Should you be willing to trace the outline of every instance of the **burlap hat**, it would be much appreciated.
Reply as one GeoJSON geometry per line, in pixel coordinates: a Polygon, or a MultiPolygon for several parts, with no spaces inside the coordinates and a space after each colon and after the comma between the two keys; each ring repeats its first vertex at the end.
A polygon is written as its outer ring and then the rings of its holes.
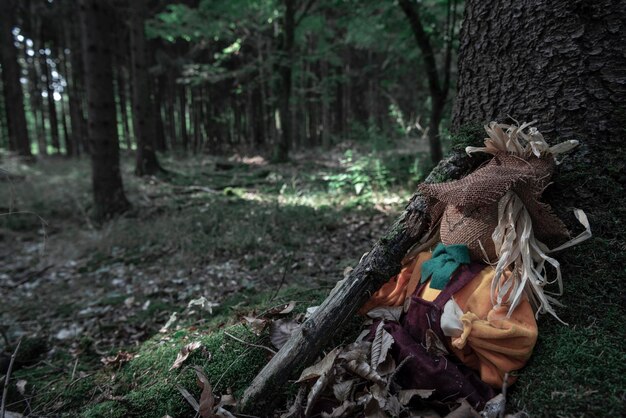
{"type": "Polygon", "coordinates": [[[535,234],[540,241],[547,243],[560,242],[569,236],[566,226],[552,211],[550,206],[540,201],[542,192],[548,186],[555,167],[554,159],[551,155],[523,157],[506,152],[496,152],[490,161],[464,178],[451,182],[431,184],[423,184],[419,186],[420,192],[430,200],[430,215],[433,222],[441,221],[441,240],[446,245],[462,243],[468,245],[473,259],[484,259],[485,252],[490,262],[496,259],[494,245],[491,236],[498,223],[498,201],[509,191],[514,192],[523,202],[531,217],[535,234]]]}

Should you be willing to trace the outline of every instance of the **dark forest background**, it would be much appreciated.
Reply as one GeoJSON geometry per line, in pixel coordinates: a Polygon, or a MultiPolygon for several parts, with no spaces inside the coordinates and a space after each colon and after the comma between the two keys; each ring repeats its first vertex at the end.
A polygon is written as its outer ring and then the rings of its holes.
{"type": "Polygon", "coordinates": [[[101,152],[87,137],[89,104],[115,108],[92,128],[106,130],[105,124],[114,123],[110,147],[137,153],[137,174],[153,174],[160,169],[156,153],[220,154],[236,152],[261,153],[279,162],[288,160],[290,151],[332,146],[346,139],[375,142],[378,147],[388,146],[399,138],[428,139],[428,151],[435,162],[441,158],[451,109],[448,90],[455,82],[454,65],[458,23],[462,8],[457,1],[426,1],[418,6],[407,1],[396,2],[315,0],[305,1],[219,1],[209,0],[180,2],[148,1],[87,2],[81,1],[3,1],[3,93],[0,146],[23,155],[76,157],[101,152]],[[87,90],[92,83],[98,94],[90,100],[87,90]],[[90,54],[99,53],[93,67],[89,65],[90,54]]]}

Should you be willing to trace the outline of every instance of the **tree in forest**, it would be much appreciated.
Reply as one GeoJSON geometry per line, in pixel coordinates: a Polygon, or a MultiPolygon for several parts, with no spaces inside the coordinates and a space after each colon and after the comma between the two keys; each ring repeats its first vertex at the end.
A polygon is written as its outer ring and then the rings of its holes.
{"type": "Polygon", "coordinates": [[[2,66],[2,76],[6,115],[9,138],[9,148],[24,156],[31,156],[31,151],[27,128],[24,107],[24,100],[22,87],[20,79],[21,70],[17,57],[17,52],[14,45],[13,30],[15,23],[16,11],[18,3],[16,0],[4,0],[0,2],[0,62],[2,66]]]}
{"type": "Polygon", "coordinates": [[[445,49],[442,76],[439,72],[431,38],[426,31],[422,22],[419,3],[411,0],[399,0],[399,3],[409,22],[418,46],[422,53],[422,57],[427,76],[431,102],[431,107],[428,134],[431,158],[434,163],[438,162],[443,156],[439,129],[449,92],[452,54],[452,46],[456,17],[456,0],[447,0],[447,17],[445,31],[445,49]]]}
{"type": "Polygon", "coordinates": [[[295,0],[283,0],[284,9],[281,24],[281,32],[278,43],[279,44],[278,71],[280,77],[279,98],[280,137],[275,149],[274,160],[278,162],[282,162],[287,161],[290,147],[294,140],[293,136],[292,101],[292,81],[294,54],[295,31],[298,25],[307,14],[316,0],[308,0],[298,16],[296,16],[297,9],[295,0]]]}
{"type": "MultiPolygon", "coordinates": [[[[625,176],[623,159],[626,98],[626,10],[618,1],[602,0],[592,3],[582,0],[570,1],[526,0],[504,4],[493,1],[469,0],[466,4],[459,57],[459,82],[453,125],[456,130],[472,124],[505,119],[512,114],[521,121],[537,120],[537,126],[552,143],[574,138],[583,143],[561,166],[555,185],[558,192],[550,197],[556,210],[566,210],[574,201],[587,212],[597,240],[563,255],[563,273],[569,277],[569,286],[577,284],[587,291],[583,294],[570,293],[572,308],[559,314],[563,320],[592,328],[597,318],[605,317],[605,308],[589,295],[597,295],[614,301],[618,300],[603,280],[588,280],[596,273],[594,269],[610,270],[623,265],[624,257],[617,248],[588,257],[583,253],[589,246],[618,242],[624,205],[614,206],[616,197],[620,199],[625,176]],[[587,265],[579,264],[582,258],[589,260],[587,265]]],[[[259,412],[272,407],[268,395],[289,378],[295,369],[312,362],[324,344],[387,279],[399,272],[400,262],[410,247],[423,237],[428,222],[425,199],[418,193],[411,200],[405,212],[344,281],[290,339],[254,380],[242,399],[243,410],[259,412]]],[[[480,162],[457,152],[440,163],[426,182],[458,178],[480,162]]],[[[536,381],[531,390],[545,404],[543,415],[552,415],[550,390],[538,390],[536,381]]],[[[612,287],[619,284],[620,275],[610,277],[612,287]]],[[[562,334],[564,339],[574,332],[571,327],[562,334]]],[[[547,377],[544,370],[536,372],[536,376],[547,377]]],[[[548,357],[557,347],[547,347],[548,357]]],[[[564,360],[553,357],[553,364],[564,360]]]]}
{"type": "Polygon", "coordinates": [[[133,124],[134,132],[137,143],[135,172],[138,176],[155,174],[162,170],[157,159],[155,148],[155,129],[154,116],[150,91],[150,83],[146,57],[145,22],[147,11],[147,0],[137,0],[129,3],[130,18],[129,23],[132,72],[132,92],[133,124]]]}
{"type": "Polygon", "coordinates": [[[85,81],[88,106],[88,129],[92,166],[92,179],[94,199],[94,217],[99,220],[103,220],[127,210],[129,205],[124,193],[119,162],[119,145],[118,140],[115,103],[113,93],[112,54],[109,36],[109,26],[111,22],[111,11],[108,2],[97,0],[81,0],[79,4],[82,38],[82,48],[85,70],[85,81]]]}

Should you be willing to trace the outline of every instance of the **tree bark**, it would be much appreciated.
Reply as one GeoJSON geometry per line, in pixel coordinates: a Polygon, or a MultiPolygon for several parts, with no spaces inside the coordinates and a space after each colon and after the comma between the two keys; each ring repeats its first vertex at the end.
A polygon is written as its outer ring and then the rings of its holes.
{"type": "Polygon", "coordinates": [[[17,53],[14,43],[14,39],[12,31],[14,25],[16,2],[15,0],[4,0],[0,2],[0,61],[2,65],[2,77],[5,102],[5,107],[9,139],[9,148],[14,151],[23,156],[31,156],[30,141],[29,141],[24,108],[23,92],[20,77],[21,70],[17,58],[17,53]]]}
{"type": "Polygon", "coordinates": [[[128,210],[129,204],[124,194],[119,162],[119,145],[117,131],[116,112],[113,91],[113,81],[111,40],[109,36],[111,20],[111,12],[106,3],[99,0],[80,0],[79,7],[82,35],[82,48],[85,67],[85,80],[88,105],[88,132],[91,154],[94,203],[94,219],[101,221],[128,210]]]}
{"type": "Polygon", "coordinates": [[[145,21],[147,14],[147,7],[146,0],[136,0],[130,3],[130,37],[132,72],[132,84],[133,124],[134,134],[137,144],[135,173],[140,176],[156,174],[162,170],[157,159],[154,145],[155,141],[155,124],[153,116],[150,92],[150,81],[147,66],[145,36],[145,21]]]}
{"type": "Polygon", "coordinates": [[[468,1],[462,30],[459,63],[458,95],[454,111],[453,124],[455,129],[469,123],[505,119],[509,114],[519,120],[537,120],[540,131],[545,135],[559,139],[618,138],[623,135],[626,79],[625,51],[626,39],[626,8],[618,6],[618,2],[603,0],[590,3],[582,0],[569,1],[525,0],[520,2],[506,1],[499,8],[489,8],[489,2],[468,1]],[[535,22],[531,31],[523,28],[531,19],[535,22]],[[503,54],[503,50],[516,53],[503,54]],[[497,20],[499,25],[490,25],[497,20]]]}
{"type": "Polygon", "coordinates": [[[288,160],[290,147],[293,140],[291,106],[292,75],[293,59],[293,51],[295,35],[295,0],[284,0],[284,4],[285,8],[282,20],[282,29],[280,45],[281,46],[278,72],[280,77],[279,102],[280,138],[275,147],[274,158],[275,162],[284,162],[288,160]]]}
{"type": "MultiPolygon", "coordinates": [[[[335,292],[330,295],[307,321],[292,335],[288,341],[261,371],[246,390],[241,401],[241,410],[245,413],[254,413],[262,416],[273,408],[277,399],[274,395],[298,370],[314,361],[320,351],[329,340],[379,287],[400,271],[401,261],[411,247],[426,233],[430,221],[426,213],[426,201],[421,195],[415,194],[411,199],[404,213],[399,217],[386,235],[380,239],[335,292]]],[[[483,160],[476,158],[470,158],[463,153],[455,153],[450,158],[441,161],[425,182],[439,182],[441,178],[456,179],[468,173],[483,160]]]]}

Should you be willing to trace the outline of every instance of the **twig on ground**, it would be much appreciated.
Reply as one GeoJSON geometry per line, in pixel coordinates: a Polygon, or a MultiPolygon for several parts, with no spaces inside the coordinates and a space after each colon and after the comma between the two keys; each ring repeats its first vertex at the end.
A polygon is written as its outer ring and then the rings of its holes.
{"type": "Polygon", "coordinates": [[[71,378],[70,380],[73,381],[74,379],[75,374],[78,363],[78,357],[77,357],[72,371],[71,378]]]}
{"type": "Polygon", "coordinates": [[[26,274],[22,277],[16,282],[11,284],[5,285],[0,285],[0,287],[9,289],[16,288],[27,282],[32,279],[37,277],[41,275],[54,266],[54,264],[50,264],[37,271],[26,274]]]}
{"type": "Polygon", "coordinates": [[[222,374],[217,381],[214,386],[214,391],[217,391],[217,389],[222,379],[226,374],[238,360],[242,358],[245,354],[247,354],[250,349],[251,348],[246,348],[226,369],[222,374]]]}
{"type": "Polygon", "coordinates": [[[263,349],[275,355],[277,351],[275,351],[270,348],[266,346],[256,344],[247,342],[239,338],[234,336],[228,332],[224,332],[225,335],[245,345],[249,346],[263,349]]]}
{"type": "Polygon", "coordinates": [[[284,268],[280,283],[278,287],[273,295],[270,299],[270,301],[273,301],[277,296],[280,290],[284,284],[287,272],[293,260],[293,253],[291,253],[284,268]]]}
{"type": "Polygon", "coordinates": [[[6,401],[8,394],[8,390],[10,378],[17,354],[19,350],[22,340],[21,336],[11,356],[9,366],[6,374],[5,379],[0,410],[0,418],[5,418],[6,401]]]}

